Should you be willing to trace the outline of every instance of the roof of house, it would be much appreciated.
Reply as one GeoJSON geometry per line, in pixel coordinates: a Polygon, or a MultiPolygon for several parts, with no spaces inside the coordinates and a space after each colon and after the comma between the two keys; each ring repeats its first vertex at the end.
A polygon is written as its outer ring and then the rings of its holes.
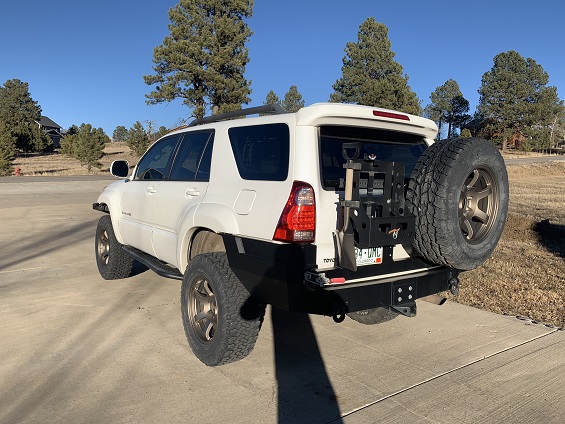
{"type": "Polygon", "coordinates": [[[40,121],[39,119],[39,124],[43,126],[44,127],[48,127],[61,129],[61,126],[56,123],[46,116],[41,116],[40,121]]]}

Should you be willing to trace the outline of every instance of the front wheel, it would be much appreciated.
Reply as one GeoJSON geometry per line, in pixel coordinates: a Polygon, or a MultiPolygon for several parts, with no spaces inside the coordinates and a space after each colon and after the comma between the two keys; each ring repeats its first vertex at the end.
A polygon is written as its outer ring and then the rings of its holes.
{"type": "Polygon", "coordinates": [[[105,280],[120,279],[125,278],[130,276],[133,268],[134,260],[123,248],[116,238],[113,228],[111,219],[109,215],[105,215],[99,219],[96,231],[95,240],[95,251],[97,266],[100,274],[105,280]]]}
{"type": "Polygon", "coordinates": [[[181,313],[186,336],[191,349],[201,362],[209,366],[221,365],[237,361],[247,356],[253,349],[258,336],[264,314],[264,307],[253,300],[241,282],[230,269],[226,255],[223,251],[198,255],[190,261],[183,278],[181,293],[181,313]]]}

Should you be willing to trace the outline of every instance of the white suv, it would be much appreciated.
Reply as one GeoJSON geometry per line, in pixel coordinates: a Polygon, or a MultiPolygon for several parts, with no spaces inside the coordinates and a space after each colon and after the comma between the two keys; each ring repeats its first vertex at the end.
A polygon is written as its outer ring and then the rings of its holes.
{"type": "Polygon", "coordinates": [[[314,104],[295,113],[283,113],[278,107],[267,106],[203,118],[154,142],[131,172],[126,161],[115,161],[110,168],[113,175],[124,178],[105,187],[93,208],[108,213],[99,220],[95,241],[98,269],[105,280],[129,277],[135,259],[164,276],[182,280],[181,309],[187,339],[196,356],[207,365],[218,365],[241,359],[251,352],[258,335],[266,303],[288,310],[332,316],[338,322],[348,316],[367,325],[385,321],[400,315],[415,316],[417,299],[438,300],[434,295],[447,290],[458,290],[458,272],[479,266],[491,255],[501,235],[507,214],[508,184],[504,162],[494,144],[477,138],[457,138],[433,144],[438,129],[432,121],[408,114],[371,107],[339,104],[314,104]],[[258,117],[233,119],[259,113],[258,117]]]}

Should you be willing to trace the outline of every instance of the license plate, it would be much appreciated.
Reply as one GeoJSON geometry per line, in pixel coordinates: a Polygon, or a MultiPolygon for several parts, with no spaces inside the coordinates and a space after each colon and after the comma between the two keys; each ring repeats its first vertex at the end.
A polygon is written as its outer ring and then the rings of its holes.
{"type": "Polygon", "coordinates": [[[383,247],[377,247],[375,248],[363,249],[359,249],[355,248],[356,262],[357,266],[370,265],[377,264],[381,264],[383,259],[383,247]]]}

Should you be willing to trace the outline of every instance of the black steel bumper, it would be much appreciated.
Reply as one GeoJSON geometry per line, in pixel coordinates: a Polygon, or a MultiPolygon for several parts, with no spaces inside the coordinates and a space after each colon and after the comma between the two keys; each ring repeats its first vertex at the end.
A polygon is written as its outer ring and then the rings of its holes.
{"type": "Polygon", "coordinates": [[[451,280],[458,277],[458,270],[442,267],[436,267],[419,272],[390,277],[385,275],[397,272],[403,272],[431,266],[417,258],[392,263],[392,256],[382,265],[362,266],[355,273],[339,268],[324,272],[324,278],[344,277],[346,282],[321,286],[312,281],[314,275],[320,275],[315,268],[316,247],[312,245],[277,244],[238,237],[230,235],[223,236],[230,267],[255,299],[261,302],[292,311],[332,316],[338,311],[351,312],[379,307],[400,306],[408,304],[419,298],[449,290],[451,280]]]}

